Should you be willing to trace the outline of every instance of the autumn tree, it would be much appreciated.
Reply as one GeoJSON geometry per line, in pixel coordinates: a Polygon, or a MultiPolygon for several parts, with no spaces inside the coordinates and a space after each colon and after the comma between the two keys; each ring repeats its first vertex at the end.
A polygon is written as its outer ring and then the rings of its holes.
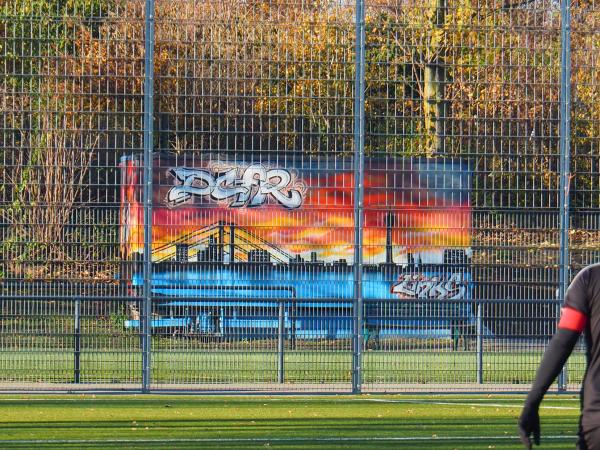
{"type": "Polygon", "coordinates": [[[57,1],[21,0],[14,2],[0,1],[0,62],[2,69],[0,88],[2,95],[0,109],[3,119],[4,146],[1,151],[4,164],[0,172],[3,202],[0,207],[0,219],[5,226],[2,242],[4,265],[3,275],[32,278],[51,278],[68,270],[65,264],[82,264],[78,246],[69,245],[71,240],[78,240],[67,232],[67,227],[86,187],[85,183],[99,140],[98,133],[90,131],[98,126],[93,111],[88,110],[81,104],[82,93],[76,84],[67,82],[66,62],[76,56],[75,41],[79,30],[97,31],[98,25],[109,2],[101,0],[83,0],[57,1]]]}

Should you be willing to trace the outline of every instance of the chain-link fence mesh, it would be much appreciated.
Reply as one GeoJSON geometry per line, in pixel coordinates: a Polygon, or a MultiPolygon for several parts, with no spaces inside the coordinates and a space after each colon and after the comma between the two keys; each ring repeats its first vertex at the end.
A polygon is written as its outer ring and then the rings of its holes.
{"type": "MultiPolygon", "coordinates": [[[[554,331],[562,300],[561,267],[571,275],[597,260],[600,189],[598,91],[599,6],[594,2],[461,0],[401,1],[280,1],[0,0],[0,158],[0,390],[126,389],[301,392],[523,390],[531,382],[545,345],[554,331]],[[565,7],[571,14],[569,66],[563,65],[565,7]],[[568,139],[560,140],[567,118],[571,121],[568,139]],[[564,81],[565,67],[571,68],[570,86],[564,81]],[[568,250],[560,234],[568,233],[568,250]]],[[[577,386],[586,365],[581,348],[571,359],[561,385],[577,386]]]]}

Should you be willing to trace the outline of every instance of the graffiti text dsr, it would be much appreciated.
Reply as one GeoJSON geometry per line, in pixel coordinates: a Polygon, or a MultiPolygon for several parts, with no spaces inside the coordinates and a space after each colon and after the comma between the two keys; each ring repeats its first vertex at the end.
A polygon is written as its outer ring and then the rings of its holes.
{"type": "Polygon", "coordinates": [[[183,168],[179,167],[169,169],[168,174],[175,179],[175,185],[167,193],[166,203],[170,207],[175,207],[192,201],[194,197],[208,197],[216,201],[226,201],[229,207],[236,208],[261,206],[270,201],[274,201],[286,208],[293,209],[300,207],[303,201],[303,197],[306,187],[302,181],[296,179],[288,170],[277,168],[273,169],[267,168],[260,164],[253,164],[243,168],[231,167],[224,171],[215,172],[210,170],[183,168]]]}

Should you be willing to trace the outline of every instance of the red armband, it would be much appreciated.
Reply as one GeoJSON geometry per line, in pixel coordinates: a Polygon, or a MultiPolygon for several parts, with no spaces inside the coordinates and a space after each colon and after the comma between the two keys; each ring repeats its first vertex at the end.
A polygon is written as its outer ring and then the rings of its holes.
{"type": "Polygon", "coordinates": [[[560,321],[558,325],[558,328],[571,330],[577,332],[582,332],[587,324],[587,316],[583,313],[575,309],[568,307],[564,307],[566,308],[562,308],[562,312],[560,321]]]}

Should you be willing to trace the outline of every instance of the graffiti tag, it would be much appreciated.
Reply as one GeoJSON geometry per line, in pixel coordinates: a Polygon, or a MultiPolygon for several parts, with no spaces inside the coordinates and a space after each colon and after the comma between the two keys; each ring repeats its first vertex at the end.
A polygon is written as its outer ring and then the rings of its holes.
{"type": "Polygon", "coordinates": [[[461,273],[456,273],[447,278],[438,276],[428,276],[421,274],[406,274],[400,275],[397,283],[392,286],[391,292],[404,299],[429,299],[448,300],[461,299],[465,298],[467,286],[465,281],[461,273]]]}
{"type": "Polygon", "coordinates": [[[167,192],[166,203],[171,208],[190,202],[196,197],[208,197],[216,201],[226,202],[229,207],[235,208],[260,206],[270,201],[274,201],[286,208],[293,209],[301,207],[306,189],[306,185],[288,170],[277,168],[268,168],[260,164],[253,164],[246,167],[231,167],[215,166],[213,170],[178,167],[169,169],[167,173],[174,178],[175,185],[167,192]]]}

